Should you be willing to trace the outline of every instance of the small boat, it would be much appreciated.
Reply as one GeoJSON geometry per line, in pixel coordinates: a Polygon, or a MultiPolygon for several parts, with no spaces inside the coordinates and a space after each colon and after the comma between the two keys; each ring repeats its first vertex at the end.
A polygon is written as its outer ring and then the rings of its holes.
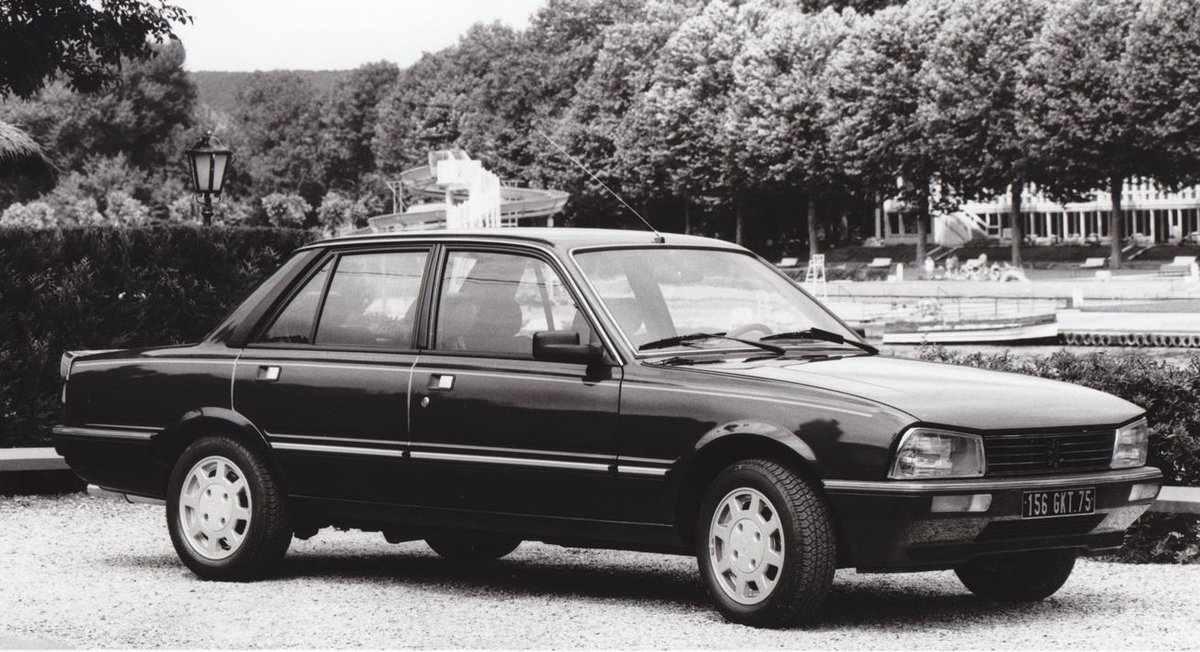
{"type": "Polygon", "coordinates": [[[1056,313],[1035,315],[1002,317],[987,319],[975,319],[951,322],[945,321],[896,321],[885,324],[882,339],[883,344],[974,344],[997,343],[1032,343],[1042,341],[1055,341],[1060,337],[1056,313]]]}

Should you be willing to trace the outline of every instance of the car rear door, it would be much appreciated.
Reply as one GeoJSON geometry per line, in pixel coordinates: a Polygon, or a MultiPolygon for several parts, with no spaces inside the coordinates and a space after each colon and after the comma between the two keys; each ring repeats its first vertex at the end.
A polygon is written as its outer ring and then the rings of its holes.
{"type": "Polygon", "coordinates": [[[413,339],[419,311],[423,280],[430,258],[429,246],[334,251],[316,263],[246,348],[237,362],[233,390],[234,407],[265,432],[293,495],[380,502],[403,502],[408,494],[402,448],[407,437],[409,379],[417,356],[413,339]]]}
{"type": "Polygon", "coordinates": [[[448,247],[436,275],[429,349],[422,354],[412,373],[411,473],[419,503],[435,507],[530,515],[614,518],[617,511],[615,475],[617,418],[621,369],[617,366],[538,361],[532,358],[532,332],[574,329],[585,343],[595,337],[593,328],[551,258],[530,251],[448,247]]]}

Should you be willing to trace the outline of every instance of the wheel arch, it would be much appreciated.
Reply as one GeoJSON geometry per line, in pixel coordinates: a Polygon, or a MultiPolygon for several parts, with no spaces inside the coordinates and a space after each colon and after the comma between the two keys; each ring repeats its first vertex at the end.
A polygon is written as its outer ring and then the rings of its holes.
{"type": "Polygon", "coordinates": [[[155,456],[162,461],[165,472],[159,483],[165,489],[175,462],[187,447],[199,438],[206,435],[219,434],[230,436],[262,453],[272,469],[278,473],[279,469],[275,462],[271,448],[263,432],[242,414],[227,408],[213,407],[205,407],[187,412],[174,424],[165,429],[155,437],[155,456]]]}
{"type": "MultiPolygon", "coordinates": [[[[742,460],[760,458],[780,462],[796,470],[828,502],[819,473],[820,463],[813,449],[794,433],[774,424],[757,421],[737,421],[714,428],[697,442],[680,468],[681,472],[674,493],[674,525],[684,543],[689,546],[694,539],[697,514],[706,489],[720,472],[731,464],[742,460]]],[[[844,549],[838,519],[830,510],[840,549],[844,549]]]]}

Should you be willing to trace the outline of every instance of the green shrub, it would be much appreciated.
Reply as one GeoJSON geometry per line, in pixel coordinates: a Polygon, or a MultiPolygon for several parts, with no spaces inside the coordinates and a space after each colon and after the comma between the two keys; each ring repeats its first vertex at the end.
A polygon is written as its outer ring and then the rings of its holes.
{"type": "MultiPolygon", "coordinates": [[[[1200,354],[1192,354],[1185,365],[1149,359],[1136,354],[1112,355],[1101,352],[1074,354],[1064,350],[1046,356],[1016,357],[1007,352],[996,354],[966,354],[949,352],[942,347],[922,347],[921,358],[996,370],[1021,373],[1070,382],[1110,393],[1130,401],[1146,409],[1151,428],[1148,464],[1160,468],[1164,475],[1164,484],[1178,486],[1200,486],[1200,354]]],[[[1132,527],[1118,559],[1139,562],[1200,562],[1200,521],[1196,516],[1152,513],[1144,516],[1132,527]]]]}
{"type": "Polygon", "coordinates": [[[60,416],[58,362],[63,350],[121,348],[197,341],[295,249],[313,238],[309,233],[293,229],[161,227],[133,229],[93,228],[52,230],[0,227],[0,447],[47,444],[49,430],[60,416]]]}

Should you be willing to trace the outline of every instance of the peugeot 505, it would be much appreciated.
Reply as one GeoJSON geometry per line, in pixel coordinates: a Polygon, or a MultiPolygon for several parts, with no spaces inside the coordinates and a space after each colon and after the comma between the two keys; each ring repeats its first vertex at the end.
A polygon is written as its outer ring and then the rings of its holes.
{"type": "Polygon", "coordinates": [[[447,559],[477,563],[504,557],[524,541],[693,555],[716,608],[730,621],[763,626],[803,625],[817,618],[839,567],[875,572],[953,569],[969,591],[993,600],[1035,601],[1060,589],[1080,554],[1110,552],[1157,495],[1161,473],[1146,465],[1148,427],[1142,408],[1099,391],[1045,379],[883,356],[801,287],[745,248],[711,239],[630,231],[510,228],[351,236],[304,246],[198,344],[129,350],[68,352],[62,362],[64,416],[53,443],[77,474],[100,490],[165,503],[167,531],[182,562],[204,580],[263,578],[276,569],[290,542],[331,526],[381,532],[390,542],[422,540],[447,559]]]}

